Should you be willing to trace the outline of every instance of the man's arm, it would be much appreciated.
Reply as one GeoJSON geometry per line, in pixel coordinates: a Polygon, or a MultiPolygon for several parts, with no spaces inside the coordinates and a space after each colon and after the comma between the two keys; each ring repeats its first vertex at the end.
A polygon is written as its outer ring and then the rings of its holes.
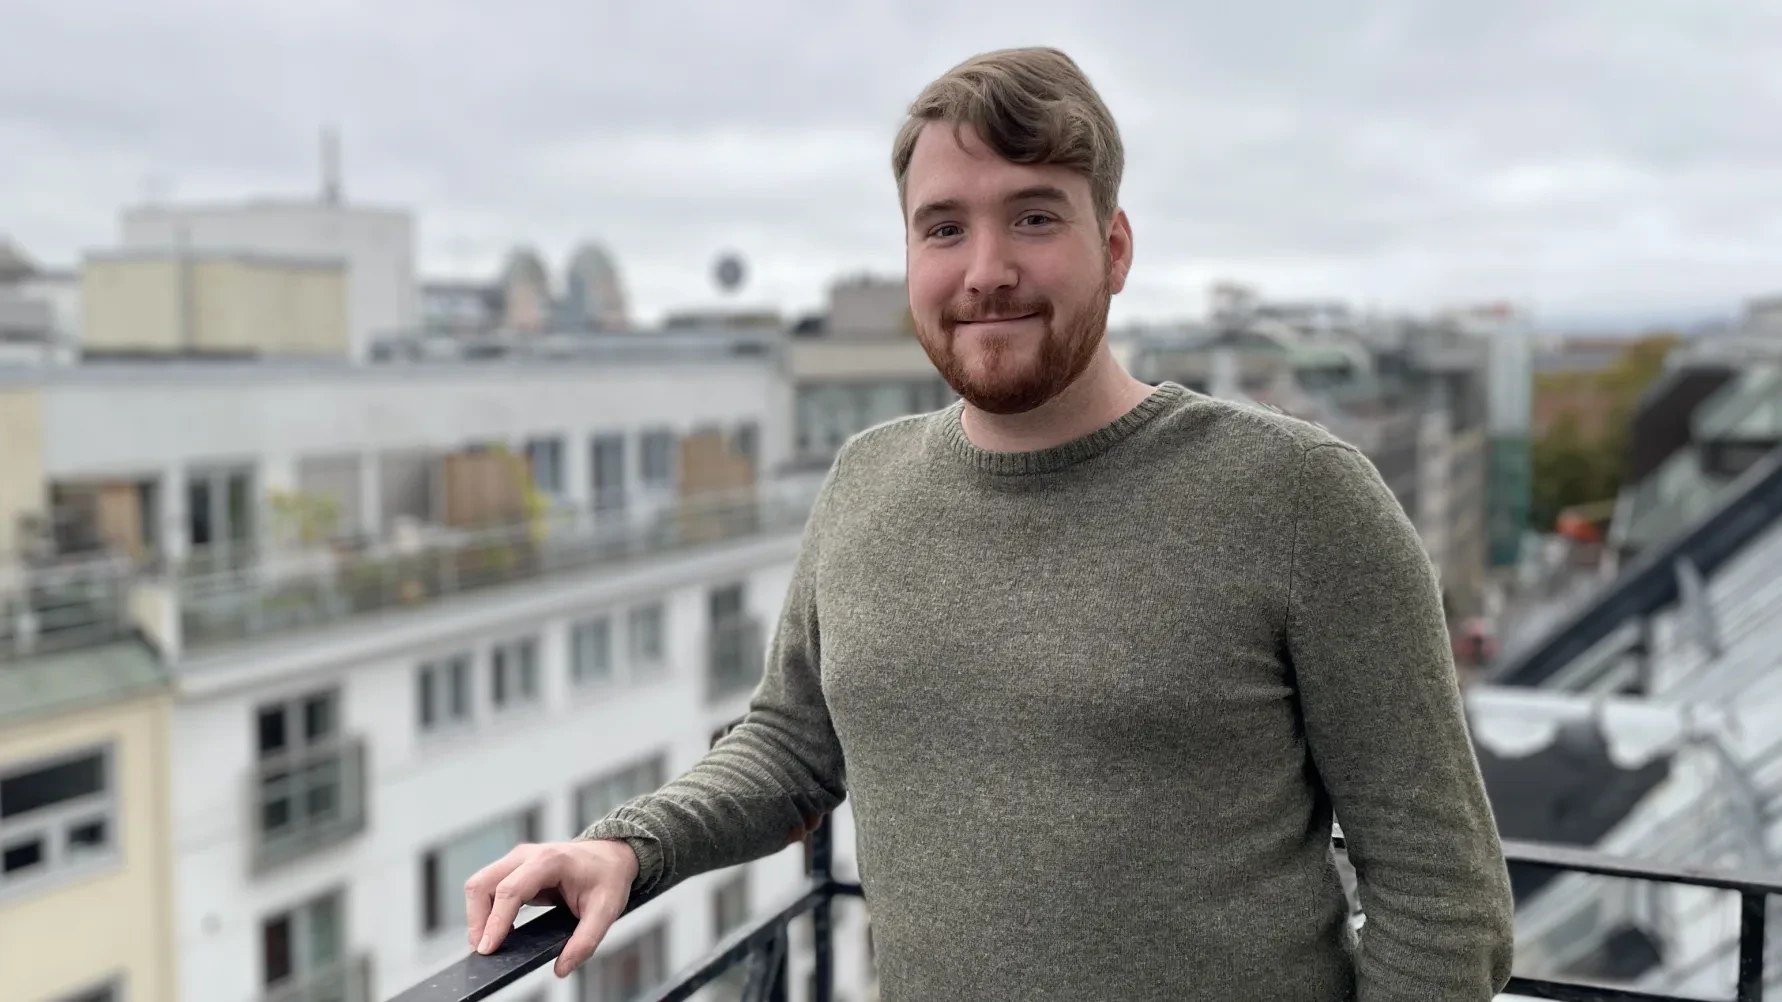
{"type": "Polygon", "coordinates": [[[1346,445],[1324,444],[1307,450],[1298,477],[1296,526],[1288,588],[1287,637],[1309,750],[1342,826],[1366,918],[1358,963],[1359,1002],[1488,1002],[1511,976],[1514,908],[1505,860],[1468,732],[1433,569],[1409,520],[1366,457],[1346,445]]]}
{"type": "Polygon", "coordinates": [[[825,503],[837,474],[833,470],[820,492],[804,533],[785,603],[767,655],[765,671],[744,719],[690,770],[655,793],[628,802],[581,833],[580,840],[621,839],[634,849],[639,865],[631,896],[633,904],[655,897],[686,877],[764,857],[790,844],[842,801],[845,791],[841,751],[830,720],[819,679],[820,640],[815,593],[825,503]]]}

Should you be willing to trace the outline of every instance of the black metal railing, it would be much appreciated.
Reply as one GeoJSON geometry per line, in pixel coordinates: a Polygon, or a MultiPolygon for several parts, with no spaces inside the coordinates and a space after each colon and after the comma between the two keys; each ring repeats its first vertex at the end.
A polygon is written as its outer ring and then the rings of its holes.
{"type": "MultiPolygon", "coordinates": [[[[1782,873],[1712,870],[1621,858],[1591,850],[1550,844],[1505,841],[1506,856],[1512,865],[1725,891],[1740,895],[1740,931],[1738,943],[1735,1002],[1763,1002],[1766,971],[1766,913],[1769,896],[1782,896],[1782,873]]],[[[1684,996],[1650,993],[1580,982],[1514,977],[1506,993],[1569,1002],[1700,1002],[1684,996]]]]}
{"type": "MultiPolygon", "coordinates": [[[[832,904],[837,896],[861,896],[860,884],[836,880],[832,875],[833,839],[830,824],[825,820],[808,837],[808,884],[797,897],[766,917],[752,920],[723,938],[707,955],[678,974],[674,980],[644,996],[639,1002],[683,1002],[738,967],[747,971],[741,1002],[775,1002],[786,997],[785,966],[790,923],[808,913],[813,917],[814,1002],[831,1002],[834,982],[832,904]]],[[[472,954],[399,994],[391,1002],[479,1002],[557,958],[573,931],[576,919],[560,906],[514,929],[498,951],[488,956],[472,954]]]]}
{"type": "MultiPolygon", "coordinates": [[[[739,966],[748,972],[741,1002],[774,1002],[785,998],[784,972],[790,922],[808,913],[813,917],[814,1002],[831,1002],[834,976],[831,906],[837,897],[861,897],[860,884],[835,880],[831,870],[833,847],[831,827],[826,821],[808,836],[808,884],[797,897],[772,914],[747,924],[724,938],[707,954],[641,1002],[682,1002],[739,966]]],[[[1740,913],[1735,1002],[1764,1002],[1767,898],[1782,895],[1782,873],[1755,873],[1676,866],[1615,857],[1589,849],[1506,840],[1504,853],[1512,865],[1727,891],[1740,896],[1740,913]]],[[[497,953],[487,956],[473,954],[396,996],[391,1002],[479,1002],[557,958],[574,928],[574,918],[558,907],[515,929],[497,953]]],[[[1511,979],[1505,994],[1572,1002],[1700,1002],[1683,996],[1649,993],[1601,984],[1517,976],[1511,979]]]]}

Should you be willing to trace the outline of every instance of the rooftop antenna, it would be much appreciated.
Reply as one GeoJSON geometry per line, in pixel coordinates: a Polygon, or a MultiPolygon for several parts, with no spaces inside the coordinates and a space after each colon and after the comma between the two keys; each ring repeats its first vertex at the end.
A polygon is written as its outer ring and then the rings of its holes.
{"type": "Polygon", "coordinates": [[[324,128],[321,138],[321,165],[322,175],[321,200],[325,205],[340,205],[342,197],[340,154],[340,146],[338,132],[334,126],[324,128]]]}

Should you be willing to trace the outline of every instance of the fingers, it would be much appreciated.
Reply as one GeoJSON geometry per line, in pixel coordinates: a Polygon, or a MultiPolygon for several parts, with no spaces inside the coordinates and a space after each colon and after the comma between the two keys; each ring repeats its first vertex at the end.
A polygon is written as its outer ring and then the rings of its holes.
{"type": "Polygon", "coordinates": [[[467,938],[469,947],[476,948],[483,937],[484,929],[492,909],[496,887],[524,861],[525,855],[517,848],[474,874],[464,885],[467,925],[467,938]]]}
{"type": "Polygon", "coordinates": [[[554,964],[553,971],[556,977],[563,979],[591,957],[614,921],[618,910],[609,903],[602,902],[583,908],[577,926],[554,964]]]}
{"type": "Polygon", "coordinates": [[[532,856],[499,881],[494,891],[492,905],[476,950],[486,955],[497,949],[510,931],[520,909],[545,888],[554,886],[558,880],[561,857],[555,854],[541,854],[532,856]]]}

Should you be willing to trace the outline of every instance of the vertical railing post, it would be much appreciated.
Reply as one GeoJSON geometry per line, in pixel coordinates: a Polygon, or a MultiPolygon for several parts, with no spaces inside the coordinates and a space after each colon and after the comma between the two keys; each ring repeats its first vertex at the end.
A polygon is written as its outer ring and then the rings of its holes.
{"type": "Polygon", "coordinates": [[[783,926],[774,938],[754,949],[744,962],[746,975],[739,1002],[785,1002],[787,995],[787,936],[783,926]]]}
{"type": "MultiPolygon", "coordinates": [[[[812,910],[814,962],[814,992],[812,1002],[831,1002],[834,982],[833,955],[832,896],[827,896],[812,910]]],[[[811,877],[814,883],[827,889],[832,882],[833,844],[832,818],[827,816],[821,819],[809,837],[811,841],[811,877]]]]}
{"type": "Polygon", "coordinates": [[[1765,956],[1767,895],[1758,891],[1746,891],[1741,894],[1741,917],[1738,964],[1737,1002],[1762,1002],[1766,972],[1765,956]]]}

